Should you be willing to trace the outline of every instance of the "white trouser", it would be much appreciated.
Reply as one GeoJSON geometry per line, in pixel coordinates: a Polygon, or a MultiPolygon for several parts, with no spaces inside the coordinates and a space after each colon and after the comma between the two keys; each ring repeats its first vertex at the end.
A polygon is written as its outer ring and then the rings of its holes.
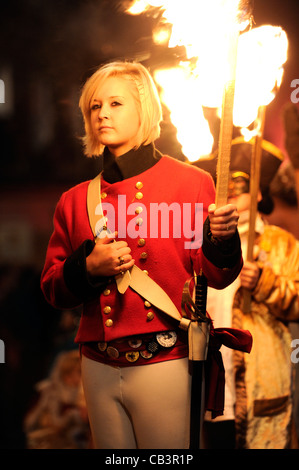
{"type": "Polygon", "coordinates": [[[155,364],[119,368],[97,362],[82,356],[82,378],[94,445],[95,449],[187,449],[189,444],[190,401],[191,377],[188,370],[188,358],[167,361],[155,364]]]}

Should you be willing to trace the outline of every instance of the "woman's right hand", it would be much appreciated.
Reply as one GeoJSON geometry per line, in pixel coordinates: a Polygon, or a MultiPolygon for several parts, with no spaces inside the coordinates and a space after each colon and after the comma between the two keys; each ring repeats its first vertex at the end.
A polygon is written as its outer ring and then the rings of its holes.
{"type": "Polygon", "coordinates": [[[106,236],[106,237],[97,239],[93,250],[86,259],[86,268],[90,276],[114,276],[131,268],[134,264],[134,260],[131,255],[131,250],[126,241],[116,241],[115,239],[117,232],[113,233],[106,236]]]}

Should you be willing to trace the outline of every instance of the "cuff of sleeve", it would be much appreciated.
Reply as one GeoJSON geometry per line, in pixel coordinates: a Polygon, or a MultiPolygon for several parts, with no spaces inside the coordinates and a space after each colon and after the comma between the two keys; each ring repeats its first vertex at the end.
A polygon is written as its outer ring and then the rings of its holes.
{"type": "Polygon", "coordinates": [[[90,278],[88,275],[86,268],[86,258],[92,251],[94,247],[94,241],[90,240],[86,240],[82,244],[71,256],[67,258],[64,264],[63,274],[65,283],[69,290],[78,298],[82,301],[86,301],[99,296],[106,287],[110,280],[110,278],[103,276],[104,277],[90,278]]]}
{"type": "Polygon", "coordinates": [[[228,240],[213,242],[210,229],[209,219],[208,216],[204,223],[203,230],[203,241],[202,250],[206,258],[211,262],[217,267],[223,269],[232,269],[238,262],[240,258],[241,254],[241,244],[239,235],[238,231],[228,240]]]}

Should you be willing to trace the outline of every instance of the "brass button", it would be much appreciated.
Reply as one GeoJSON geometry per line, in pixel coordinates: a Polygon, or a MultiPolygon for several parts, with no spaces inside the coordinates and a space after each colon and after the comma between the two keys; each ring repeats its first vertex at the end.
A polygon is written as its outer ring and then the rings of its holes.
{"type": "Polygon", "coordinates": [[[103,310],[104,314],[109,314],[111,311],[111,307],[109,306],[105,306],[103,310]]]}
{"type": "Polygon", "coordinates": [[[143,247],[144,246],[146,242],[145,243],[145,239],[141,238],[138,240],[138,246],[143,247]]]}
{"type": "Polygon", "coordinates": [[[110,289],[106,289],[103,291],[103,295],[106,296],[110,295],[110,291],[111,293],[110,289]]]}
{"type": "Polygon", "coordinates": [[[101,195],[101,199],[105,199],[107,197],[107,193],[106,192],[102,192],[101,195]]]}
{"type": "Polygon", "coordinates": [[[145,307],[147,308],[151,307],[151,303],[150,302],[146,300],[144,303],[145,307]]]}
{"type": "Polygon", "coordinates": [[[107,342],[99,342],[98,345],[98,349],[102,352],[104,352],[106,350],[107,346],[107,342]]]}
{"type": "Polygon", "coordinates": [[[105,326],[110,327],[113,325],[113,320],[111,319],[107,319],[105,323],[105,326]]]}
{"type": "Polygon", "coordinates": [[[136,224],[137,226],[141,226],[143,222],[143,219],[142,218],[138,218],[137,220],[136,218],[136,224]]]}
{"type": "Polygon", "coordinates": [[[154,318],[154,313],[151,311],[149,311],[146,316],[147,317],[147,321],[152,321],[154,318]]]}
{"type": "Polygon", "coordinates": [[[135,196],[137,200],[138,199],[139,200],[143,198],[143,193],[141,192],[137,192],[135,196]]]}
{"type": "Polygon", "coordinates": [[[135,186],[137,190],[138,189],[142,189],[143,187],[143,183],[141,182],[137,182],[135,186]]]}
{"type": "Polygon", "coordinates": [[[143,270],[143,271],[147,276],[149,274],[147,270],[143,270]]]}
{"type": "Polygon", "coordinates": [[[146,252],[142,252],[140,256],[141,259],[147,259],[148,254],[146,252]]]}
{"type": "Polygon", "coordinates": [[[135,213],[136,214],[140,214],[143,210],[144,209],[140,206],[138,206],[137,208],[136,206],[135,213]]]}

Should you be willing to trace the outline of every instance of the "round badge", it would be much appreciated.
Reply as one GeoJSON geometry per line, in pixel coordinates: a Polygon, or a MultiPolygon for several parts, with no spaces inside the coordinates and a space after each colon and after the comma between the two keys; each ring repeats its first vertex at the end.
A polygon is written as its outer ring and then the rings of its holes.
{"type": "Polygon", "coordinates": [[[151,341],[147,346],[147,350],[151,352],[152,353],[154,353],[158,351],[159,347],[158,343],[154,342],[156,341],[151,341]]]}
{"type": "Polygon", "coordinates": [[[107,347],[107,343],[105,342],[99,342],[97,346],[98,346],[98,349],[102,352],[104,352],[105,351],[107,347]]]}
{"type": "Polygon", "coordinates": [[[139,356],[139,352],[137,351],[130,351],[125,354],[125,356],[128,362],[136,362],[138,360],[139,356]]]}
{"type": "Polygon", "coordinates": [[[115,348],[111,346],[108,346],[107,350],[106,351],[109,357],[114,358],[112,359],[117,359],[119,356],[119,351],[115,348]]]}
{"type": "Polygon", "coordinates": [[[173,347],[177,340],[177,333],[174,331],[168,331],[166,332],[158,333],[156,336],[156,338],[159,344],[163,347],[168,348],[173,347]]]}
{"type": "Polygon", "coordinates": [[[142,340],[138,338],[134,338],[136,339],[130,339],[128,342],[129,346],[135,349],[136,348],[140,347],[142,343],[142,340]]]}
{"type": "Polygon", "coordinates": [[[140,356],[141,354],[142,358],[147,359],[149,359],[153,357],[153,355],[150,351],[146,350],[144,350],[140,352],[140,356]]]}

